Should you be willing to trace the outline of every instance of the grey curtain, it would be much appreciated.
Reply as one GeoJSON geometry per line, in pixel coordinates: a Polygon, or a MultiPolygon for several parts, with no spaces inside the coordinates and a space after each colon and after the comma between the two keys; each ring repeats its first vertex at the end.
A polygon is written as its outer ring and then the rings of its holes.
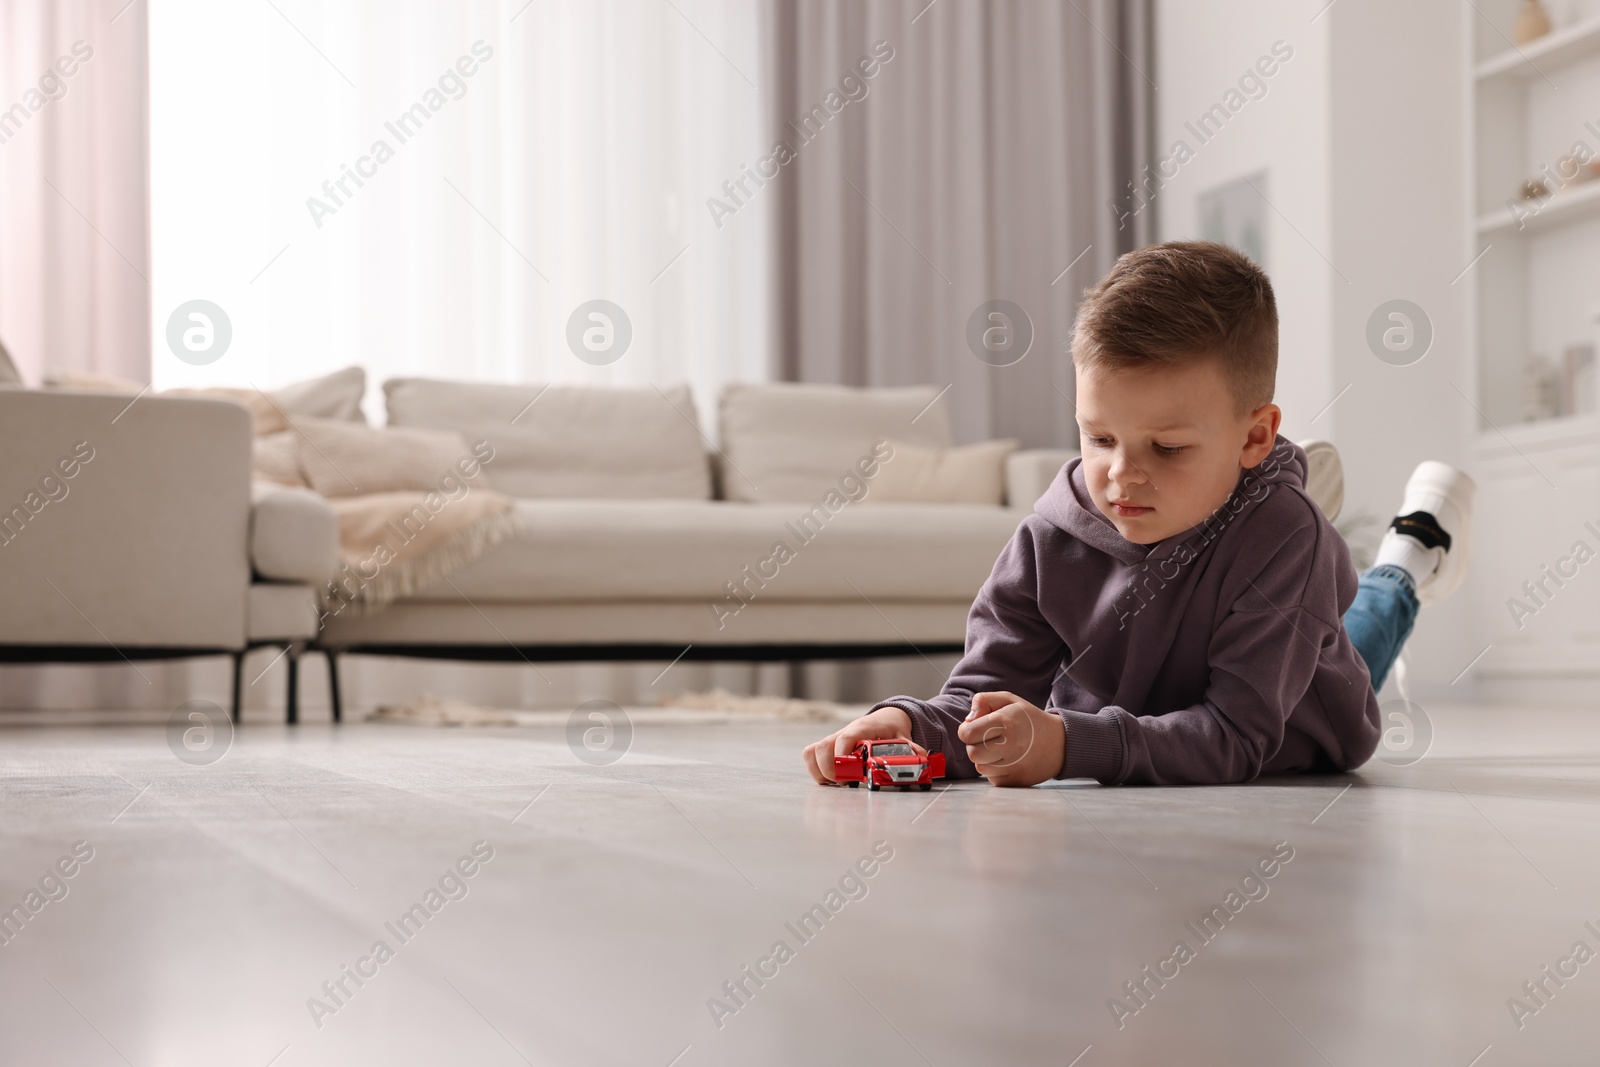
{"type": "Polygon", "coordinates": [[[1148,242],[1155,231],[1153,204],[1134,214],[1128,186],[1150,159],[1151,31],[1147,0],[918,0],[771,0],[768,37],[773,73],[770,118],[774,142],[788,144],[794,157],[776,169],[775,378],[865,385],[946,384],[958,442],[1013,435],[1032,447],[1075,443],[1071,366],[1065,350],[1077,298],[1120,253],[1148,242]],[[1020,306],[1032,324],[1032,345],[1020,362],[1000,367],[1008,355],[980,359],[968,345],[968,320],[980,304],[998,298],[1020,306]],[[857,62],[892,52],[865,78],[857,62]]]}

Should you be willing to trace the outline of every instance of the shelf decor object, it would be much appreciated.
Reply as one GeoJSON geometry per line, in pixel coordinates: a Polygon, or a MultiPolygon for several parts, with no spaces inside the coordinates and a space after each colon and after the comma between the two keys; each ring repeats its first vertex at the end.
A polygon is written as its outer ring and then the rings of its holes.
{"type": "Polygon", "coordinates": [[[1530,353],[1524,365],[1522,421],[1533,422],[1554,418],[1560,415],[1562,404],[1560,375],[1555,363],[1541,353],[1530,353]]]}
{"type": "MultiPolygon", "coordinates": [[[[1493,41],[1502,48],[1497,53],[1480,58],[1473,71],[1474,78],[1481,84],[1505,81],[1533,80],[1554,76],[1560,68],[1600,52],[1600,15],[1583,19],[1569,27],[1546,34],[1524,47],[1505,48],[1498,35],[1493,41]]],[[[1477,18],[1475,10],[1469,7],[1468,12],[1477,18]]]]}
{"type": "Polygon", "coordinates": [[[1551,29],[1551,21],[1540,0],[1525,0],[1517,14],[1513,29],[1513,36],[1516,44],[1521,45],[1529,43],[1549,33],[1551,29]]]}
{"type": "Polygon", "coordinates": [[[1586,343],[1566,346],[1563,353],[1561,400],[1561,414],[1565,416],[1593,414],[1597,409],[1596,374],[1595,350],[1592,344],[1586,343]]]}

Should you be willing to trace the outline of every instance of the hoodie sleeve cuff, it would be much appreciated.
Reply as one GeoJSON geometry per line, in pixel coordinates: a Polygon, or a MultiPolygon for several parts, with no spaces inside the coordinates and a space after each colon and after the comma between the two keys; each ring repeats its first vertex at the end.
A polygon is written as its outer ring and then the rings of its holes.
{"type": "Polygon", "coordinates": [[[1120,778],[1125,748],[1117,709],[1107,708],[1095,714],[1069,710],[1062,712],[1066,731],[1066,756],[1062,771],[1057,778],[1091,778],[1106,784],[1114,784],[1120,778]]]}

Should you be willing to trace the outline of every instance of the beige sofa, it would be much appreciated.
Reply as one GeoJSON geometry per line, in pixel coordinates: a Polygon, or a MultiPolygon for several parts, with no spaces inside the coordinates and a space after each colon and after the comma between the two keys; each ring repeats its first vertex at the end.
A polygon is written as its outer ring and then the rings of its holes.
{"type": "Polygon", "coordinates": [[[317,644],[326,651],[497,660],[820,659],[958,651],[963,645],[967,610],[1002,546],[1072,452],[1062,450],[990,451],[968,467],[994,469],[982,503],[906,501],[941,489],[916,479],[951,445],[946,398],[937,387],[868,390],[806,385],[730,385],[720,394],[717,443],[702,431],[687,387],[622,389],[495,385],[400,379],[385,383],[389,425],[457,431],[468,441],[486,440],[497,453],[486,469],[494,487],[517,498],[521,533],[445,579],[368,617],[345,613],[327,618],[317,644]],[[882,440],[897,451],[868,478],[860,464],[882,440]]]}
{"type": "Polygon", "coordinates": [[[289,712],[293,716],[297,651],[317,635],[315,587],[336,569],[336,528],[325,503],[309,491],[267,487],[251,490],[251,416],[236,403],[214,400],[0,388],[0,605],[0,662],[115,662],[225,654],[233,658],[232,712],[238,721],[243,657],[250,648],[276,644],[290,648],[289,712]]]}
{"type": "MultiPolygon", "coordinates": [[[[687,387],[624,389],[491,385],[399,379],[385,383],[389,424],[452,430],[496,448],[486,471],[495,488],[516,498],[521,532],[462,569],[374,614],[317,616],[314,590],[337,570],[337,527],[328,504],[310,490],[251,483],[251,419],[239,405],[218,400],[0,389],[0,603],[0,662],[89,661],[218,654],[233,656],[236,717],[241,657],[253,646],[277,644],[290,649],[289,719],[295,721],[295,667],[305,646],[327,652],[331,672],[340,652],[525,661],[638,659],[793,660],[959,651],[969,603],[1016,525],[1071,453],[986,446],[952,454],[945,398],[937,388],[863,390],[815,386],[732,385],[720,395],[716,444],[702,429],[687,387]],[[94,457],[71,461],[80,441],[94,457]],[[873,450],[885,440],[895,451],[890,459],[873,450]]],[[[315,389],[273,395],[288,413],[359,419],[360,372],[332,375],[315,389]]]]}

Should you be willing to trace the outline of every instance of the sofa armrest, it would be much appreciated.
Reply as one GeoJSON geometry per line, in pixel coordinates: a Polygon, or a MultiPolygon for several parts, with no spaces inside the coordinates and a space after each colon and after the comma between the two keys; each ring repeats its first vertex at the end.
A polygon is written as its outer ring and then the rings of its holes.
{"type": "Polygon", "coordinates": [[[1007,506],[1013,508],[1031,508],[1048,487],[1063,466],[1078,455],[1078,451],[1067,449],[1030,449],[1013,452],[1007,458],[1005,470],[1007,506]]]}
{"type": "Polygon", "coordinates": [[[0,389],[0,604],[0,644],[237,649],[244,644],[250,567],[247,552],[250,509],[251,427],[249,412],[239,404],[212,400],[119,395],[0,389]]]}
{"type": "Polygon", "coordinates": [[[256,577],[270,581],[297,582],[317,585],[332,579],[338,571],[340,560],[337,515],[324,497],[309,488],[258,481],[252,485],[252,511],[250,537],[250,558],[256,577]]]}

